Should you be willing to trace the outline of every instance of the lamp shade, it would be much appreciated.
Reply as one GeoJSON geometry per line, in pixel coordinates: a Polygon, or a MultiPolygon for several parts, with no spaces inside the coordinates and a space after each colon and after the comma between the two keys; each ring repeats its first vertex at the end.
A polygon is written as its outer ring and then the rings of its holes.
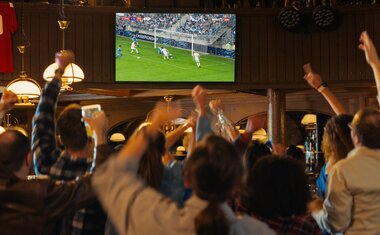
{"type": "Polygon", "coordinates": [[[261,128],[260,129],[254,132],[252,136],[252,140],[256,140],[260,141],[265,142],[265,141],[267,138],[267,133],[265,129],[261,128]]]}
{"type": "Polygon", "coordinates": [[[308,114],[304,115],[304,116],[301,121],[301,124],[306,126],[311,125],[316,125],[316,115],[314,114],[308,114]]]}
{"type": "Polygon", "coordinates": [[[115,142],[122,142],[126,140],[124,135],[121,133],[113,133],[110,138],[110,141],[115,142]]]}
{"type": "MultiPolygon", "coordinates": [[[[61,79],[64,84],[71,84],[76,82],[80,82],[84,80],[84,73],[82,69],[77,65],[73,63],[70,63],[66,68],[63,75],[62,75],[61,79]]],[[[57,63],[53,63],[46,68],[43,74],[43,78],[47,81],[51,81],[54,77],[55,76],[55,72],[58,68],[58,64],[57,63]]]]}
{"type": "Polygon", "coordinates": [[[29,99],[37,98],[39,97],[41,93],[41,89],[37,82],[32,79],[28,78],[17,78],[9,83],[6,88],[6,90],[9,90],[16,94],[17,96],[22,97],[26,97],[29,99]]]}

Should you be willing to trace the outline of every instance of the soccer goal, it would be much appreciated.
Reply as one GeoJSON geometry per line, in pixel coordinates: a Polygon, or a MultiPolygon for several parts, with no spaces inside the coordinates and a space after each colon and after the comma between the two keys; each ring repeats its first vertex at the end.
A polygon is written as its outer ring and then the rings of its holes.
{"type": "Polygon", "coordinates": [[[192,34],[184,33],[173,31],[163,29],[155,28],[154,31],[154,48],[157,48],[158,45],[165,45],[169,46],[183,49],[191,51],[191,54],[193,54],[194,48],[194,35],[192,34]]]}

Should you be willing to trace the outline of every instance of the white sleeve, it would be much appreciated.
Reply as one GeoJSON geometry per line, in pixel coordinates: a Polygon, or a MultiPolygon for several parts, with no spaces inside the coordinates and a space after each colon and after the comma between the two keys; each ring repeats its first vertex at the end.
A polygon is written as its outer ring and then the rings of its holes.
{"type": "Polygon", "coordinates": [[[347,188],[346,180],[344,176],[343,170],[339,167],[335,166],[330,175],[329,175],[327,191],[326,197],[323,206],[323,210],[312,214],[315,219],[320,227],[334,233],[340,232],[344,232],[348,228],[351,223],[351,213],[353,205],[353,199],[350,192],[347,188]]]}

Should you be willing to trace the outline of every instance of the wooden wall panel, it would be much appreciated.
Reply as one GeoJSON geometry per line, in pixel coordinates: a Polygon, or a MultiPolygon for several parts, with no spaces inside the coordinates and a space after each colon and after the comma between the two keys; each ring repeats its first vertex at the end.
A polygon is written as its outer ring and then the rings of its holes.
{"type": "MultiPolygon", "coordinates": [[[[373,84],[372,72],[365,61],[363,53],[357,49],[359,33],[367,28],[376,45],[380,45],[380,28],[378,24],[380,20],[380,6],[361,7],[345,7],[339,9],[343,16],[342,24],[338,29],[330,32],[322,31],[314,27],[307,33],[300,32],[296,33],[283,30],[277,23],[275,19],[279,9],[242,9],[229,11],[237,14],[237,29],[236,82],[231,84],[207,84],[207,87],[240,89],[287,88],[298,88],[307,87],[306,83],[301,80],[303,76],[302,65],[307,62],[312,63],[313,67],[331,84],[337,84],[341,86],[368,86],[373,84]]],[[[71,21],[67,34],[67,48],[76,51],[76,63],[84,69],[86,78],[84,83],[75,85],[81,87],[118,88],[162,88],[162,84],[152,83],[134,83],[114,84],[115,55],[114,28],[114,13],[120,11],[128,11],[129,9],[113,7],[82,7],[66,6],[65,11],[71,21]]],[[[61,33],[58,27],[58,6],[43,4],[25,4],[24,11],[25,18],[24,23],[25,32],[32,44],[26,54],[26,71],[35,79],[42,82],[42,73],[47,66],[54,61],[54,52],[61,48],[61,33]]],[[[199,9],[173,9],[173,5],[186,5],[186,1],[178,0],[166,0],[164,1],[149,1],[153,8],[149,9],[136,9],[132,11],[185,12],[199,9]],[[154,8],[159,7],[168,6],[170,9],[154,8]]],[[[0,84],[4,85],[17,76],[20,68],[20,60],[16,47],[21,40],[21,29],[13,37],[14,47],[15,74],[0,74],[0,84]]],[[[183,84],[167,83],[165,88],[188,88],[194,85],[190,83],[183,84]]],[[[21,13],[19,5],[15,4],[19,21],[21,13]]],[[[136,0],[134,6],[138,7],[142,0],[136,0]]],[[[193,1],[195,8],[201,1],[193,1]]]]}

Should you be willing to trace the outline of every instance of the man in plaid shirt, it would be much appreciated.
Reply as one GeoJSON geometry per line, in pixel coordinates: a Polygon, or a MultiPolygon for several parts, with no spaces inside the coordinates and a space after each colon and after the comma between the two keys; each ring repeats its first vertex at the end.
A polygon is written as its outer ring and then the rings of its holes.
{"type": "MultiPolygon", "coordinates": [[[[58,96],[60,91],[62,70],[57,70],[55,78],[50,82],[47,83],[43,91],[35,114],[33,120],[32,145],[32,149],[34,153],[34,163],[36,175],[42,174],[47,175],[56,180],[73,180],[87,173],[91,173],[95,165],[94,163],[96,151],[100,153],[104,139],[104,124],[102,130],[95,130],[97,136],[103,136],[95,141],[96,149],[92,150],[94,145],[92,138],[88,138],[81,114],[81,109],[79,105],[70,105],[65,108],[59,116],[57,122],[58,131],[60,135],[60,139],[66,150],[61,150],[57,145],[55,116],[58,96]]],[[[104,225],[106,217],[98,203],[84,209],[78,210],[75,214],[64,219],[61,226],[61,234],[67,234],[78,235],[91,234],[91,235],[104,233],[104,225]]]]}

